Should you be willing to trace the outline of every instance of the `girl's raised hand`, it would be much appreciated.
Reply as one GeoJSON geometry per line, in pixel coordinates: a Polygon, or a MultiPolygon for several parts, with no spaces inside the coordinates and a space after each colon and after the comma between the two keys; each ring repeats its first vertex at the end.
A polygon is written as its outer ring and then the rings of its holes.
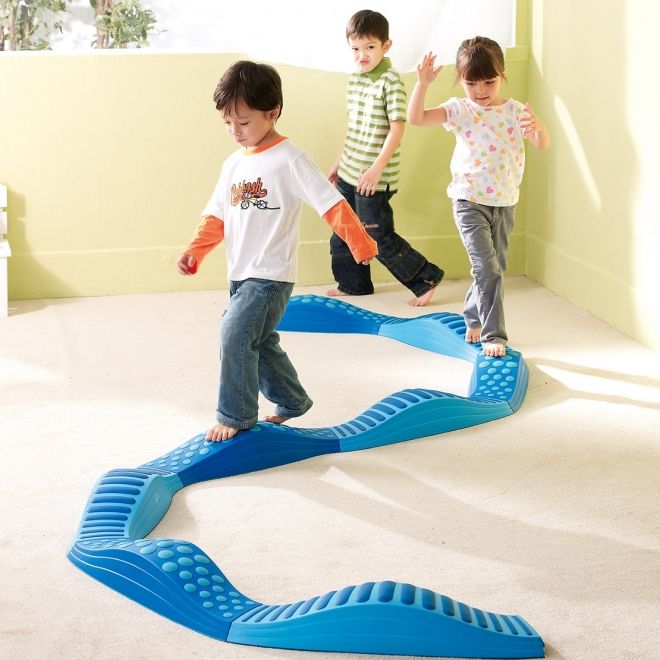
{"type": "Polygon", "coordinates": [[[524,137],[530,141],[537,149],[547,149],[550,145],[551,137],[546,127],[536,115],[528,102],[524,106],[524,111],[520,116],[520,127],[524,137]]]}
{"type": "Polygon", "coordinates": [[[417,66],[417,77],[419,82],[424,85],[428,85],[434,81],[443,67],[442,65],[435,66],[436,55],[430,51],[424,55],[421,61],[417,66]]]}
{"type": "Polygon", "coordinates": [[[540,127],[540,123],[529,103],[524,104],[524,113],[520,117],[520,127],[524,135],[535,132],[540,127]]]}

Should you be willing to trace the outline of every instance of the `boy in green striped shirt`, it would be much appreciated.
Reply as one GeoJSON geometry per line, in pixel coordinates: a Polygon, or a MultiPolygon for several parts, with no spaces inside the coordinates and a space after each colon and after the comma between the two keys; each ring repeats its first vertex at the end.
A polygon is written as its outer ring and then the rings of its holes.
{"type": "MultiPolygon", "coordinates": [[[[348,201],[372,238],[377,241],[379,253],[376,258],[389,270],[396,279],[411,290],[415,296],[407,303],[414,306],[424,306],[430,301],[444,274],[443,270],[429,261],[394,231],[393,212],[389,201],[398,188],[400,160],[399,149],[407,112],[407,98],[405,88],[399,74],[385,55],[391,46],[388,21],[381,13],[363,9],[352,16],[346,30],[346,37],[358,68],[349,78],[347,93],[348,124],[343,150],[328,176],[348,201]]],[[[330,242],[333,275],[338,287],[327,292],[329,296],[366,295],[374,292],[369,266],[356,263],[344,241],[334,233],[330,242]]]]}

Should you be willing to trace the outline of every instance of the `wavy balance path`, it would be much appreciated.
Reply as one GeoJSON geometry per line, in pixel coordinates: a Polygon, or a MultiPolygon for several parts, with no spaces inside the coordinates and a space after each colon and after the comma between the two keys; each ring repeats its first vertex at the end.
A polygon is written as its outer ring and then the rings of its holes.
{"type": "Polygon", "coordinates": [[[273,467],[324,454],[357,450],[423,437],[494,420],[514,413],[522,404],[527,388],[528,371],[520,353],[509,349],[504,358],[484,358],[478,345],[465,344],[463,318],[453,313],[435,313],[408,320],[375,314],[344,302],[317,296],[292,297],[279,329],[293,331],[371,334],[391,338],[423,349],[472,362],[473,373],[467,398],[429,389],[408,389],[392,394],[349,421],[328,428],[306,429],[262,423],[224,443],[208,443],[200,434],[165,455],[134,469],[114,469],[102,476],[93,488],[68,557],[75,565],[94,578],[152,610],[194,630],[226,642],[288,649],[477,658],[544,658],[544,641],[521,616],[490,613],[422,587],[390,581],[362,583],[291,603],[269,605],[256,602],[239,592],[205,552],[189,541],[166,538],[146,538],[167,512],[175,493],[189,484],[273,467]]]}

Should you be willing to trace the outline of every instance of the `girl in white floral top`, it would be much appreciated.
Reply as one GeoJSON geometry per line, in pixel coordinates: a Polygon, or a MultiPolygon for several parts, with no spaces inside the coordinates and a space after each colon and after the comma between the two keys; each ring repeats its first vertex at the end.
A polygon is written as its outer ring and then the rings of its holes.
{"type": "Polygon", "coordinates": [[[483,354],[495,357],[505,355],[507,338],[503,308],[503,274],[506,268],[509,240],[525,164],[525,138],[538,149],[547,149],[550,143],[550,134],[529,105],[499,97],[502,80],[506,80],[503,51],[496,42],[485,37],[474,37],[463,42],[458,49],[456,61],[456,76],[467,96],[460,98],[454,97],[436,107],[425,109],[424,103],[427,87],[435,80],[442,68],[435,65],[435,54],[428,52],[417,67],[417,81],[408,106],[408,120],[411,124],[432,127],[440,124],[455,135],[456,144],[450,167],[452,176],[447,192],[452,201],[454,217],[470,260],[473,280],[465,299],[464,314],[467,328],[465,340],[470,343],[481,342],[483,354]]]}

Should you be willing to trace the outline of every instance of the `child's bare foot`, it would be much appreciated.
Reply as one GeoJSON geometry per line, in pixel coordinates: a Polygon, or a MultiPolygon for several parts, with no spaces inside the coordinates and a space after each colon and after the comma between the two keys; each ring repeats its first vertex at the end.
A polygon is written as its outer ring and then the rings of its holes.
{"type": "Polygon", "coordinates": [[[479,343],[481,338],[481,327],[467,327],[465,337],[465,341],[468,343],[479,343]]]}
{"type": "Polygon", "coordinates": [[[349,295],[337,289],[331,289],[326,292],[326,296],[333,297],[339,297],[349,295]]]}
{"type": "Polygon", "coordinates": [[[281,424],[287,421],[290,418],[279,415],[271,415],[266,417],[265,416],[264,421],[276,424],[281,424]]]}
{"type": "Polygon", "coordinates": [[[238,432],[238,429],[233,428],[220,423],[218,423],[209,430],[206,435],[206,440],[217,442],[228,440],[235,436],[238,432]]]}
{"type": "Polygon", "coordinates": [[[413,306],[422,307],[429,303],[435,292],[437,285],[432,288],[421,296],[412,299],[408,301],[408,305],[413,306]]]}
{"type": "Polygon", "coordinates": [[[506,353],[506,345],[502,343],[498,342],[488,342],[482,344],[482,351],[484,355],[494,357],[503,357],[506,353]]]}

